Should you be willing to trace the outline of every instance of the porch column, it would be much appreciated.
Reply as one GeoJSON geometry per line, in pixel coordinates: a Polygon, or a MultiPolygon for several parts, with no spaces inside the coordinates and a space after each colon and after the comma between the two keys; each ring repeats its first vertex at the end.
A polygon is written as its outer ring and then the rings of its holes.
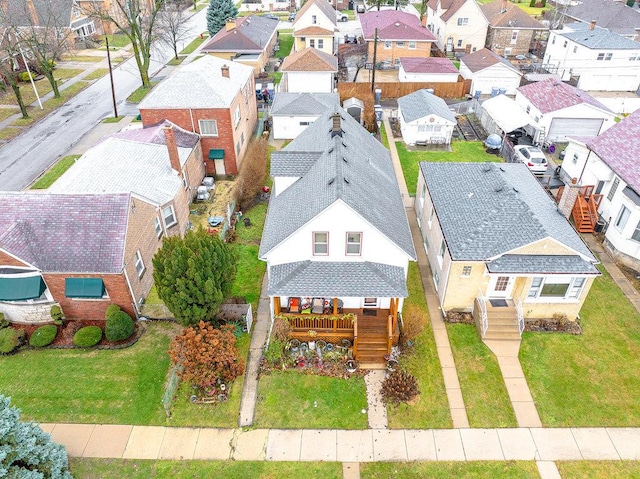
{"type": "Polygon", "coordinates": [[[274,296],[274,313],[275,315],[279,315],[281,312],[281,304],[280,297],[278,296],[274,296]]]}
{"type": "Polygon", "coordinates": [[[334,298],[333,299],[333,316],[337,316],[338,310],[338,298],[336,297],[334,298]]]}

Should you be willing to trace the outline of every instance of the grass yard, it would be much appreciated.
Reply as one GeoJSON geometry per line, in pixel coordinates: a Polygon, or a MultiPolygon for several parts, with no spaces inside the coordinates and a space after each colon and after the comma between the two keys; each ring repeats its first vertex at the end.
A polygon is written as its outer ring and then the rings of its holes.
{"type": "Polygon", "coordinates": [[[381,141],[385,148],[389,149],[389,144],[384,123],[383,121],[380,125],[380,127],[379,132],[381,141]]]}
{"type": "Polygon", "coordinates": [[[279,49],[276,53],[276,57],[282,59],[286,58],[290,53],[292,49],[294,40],[292,33],[286,33],[280,32],[279,37],[279,49]]]}
{"type": "Polygon", "coordinates": [[[119,116],[115,117],[108,117],[102,120],[102,123],[108,124],[113,123],[117,123],[123,119],[125,117],[123,116],[119,116]]]}
{"type": "Polygon", "coordinates": [[[410,194],[414,195],[416,189],[418,174],[418,162],[474,162],[501,161],[500,157],[486,153],[484,145],[480,142],[455,141],[451,142],[452,152],[442,151],[408,151],[406,145],[401,141],[397,141],[396,145],[408,190],[410,194]]]}
{"type": "Polygon", "coordinates": [[[194,52],[204,41],[208,40],[209,36],[208,32],[203,32],[202,37],[198,36],[187,45],[183,50],[179,52],[180,54],[187,55],[194,52]]]}
{"type": "MultiPolygon", "coordinates": [[[[30,82],[20,82],[19,86],[25,105],[29,105],[37,101],[36,95],[30,82]]],[[[71,78],[83,72],[81,69],[71,69],[59,68],[54,71],[54,77],[58,82],[59,87],[63,84],[59,81],[71,78]]],[[[39,95],[41,97],[52,91],[51,85],[46,78],[43,78],[34,82],[39,95]]],[[[2,104],[13,105],[17,105],[18,103],[11,89],[7,94],[3,96],[2,104]]]]}
{"type": "Polygon", "coordinates": [[[7,140],[7,141],[19,135],[23,130],[23,129],[15,127],[6,127],[0,130],[0,140],[7,140]]]}
{"type": "Polygon", "coordinates": [[[104,43],[104,47],[100,47],[106,51],[106,39],[108,38],[109,45],[110,49],[114,49],[123,48],[131,44],[131,42],[128,36],[124,34],[115,34],[111,35],[102,35],[101,38],[104,43]]]}
{"type": "Polygon", "coordinates": [[[91,62],[96,63],[102,61],[105,57],[101,56],[89,55],[64,55],[61,61],[66,62],[91,62]]]}
{"type": "Polygon", "coordinates": [[[355,376],[348,379],[335,378],[289,371],[282,371],[260,376],[254,426],[260,428],[295,428],[318,429],[364,429],[368,427],[366,389],[363,377],[355,376]]]}
{"type": "Polygon", "coordinates": [[[53,165],[29,188],[32,189],[45,189],[49,187],[65,172],[70,168],[81,155],[70,155],[62,158],[53,165]]]}
{"type": "Polygon", "coordinates": [[[19,109],[11,108],[0,108],[0,121],[4,120],[9,117],[17,113],[20,114],[20,110],[19,109]]]}
{"type": "Polygon", "coordinates": [[[471,428],[493,428],[518,427],[515,416],[497,360],[492,352],[481,341],[474,325],[462,324],[447,324],[447,330],[454,357],[469,422],[471,428]]]}
{"type": "MultiPolygon", "coordinates": [[[[412,405],[403,404],[387,407],[388,424],[390,428],[398,429],[405,428],[411,429],[422,428],[452,428],[452,422],[442,374],[430,321],[427,320],[424,330],[416,339],[413,351],[401,357],[400,364],[417,378],[420,391],[420,395],[416,403],[412,405]]],[[[405,300],[405,306],[413,304],[421,308],[428,317],[428,311],[419,271],[416,263],[410,261],[407,282],[410,297],[405,300]]]]}
{"type": "Polygon", "coordinates": [[[524,333],[520,354],[520,360],[544,427],[586,427],[590,426],[631,427],[640,427],[640,383],[637,379],[640,368],[640,316],[633,306],[623,295],[606,271],[602,276],[596,279],[581,311],[582,336],[575,336],[560,334],[524,333]]]}
{"type": "Polygon", "coordinates": [[[558,461],[556,464],[563,479],[599,479],[603,478],[612,479],[621,479],[636,478],[640,477],[640,461],[582,461],[568,462],[558,461]]]}
{"type": "Polygon", "coordinates": [[[0,372],[0,391],[12,398],[12,403],[21,409],[23,420],[33,420],[39,422],[98,423],[106,424],[165,425],[165,415],[161,402],[163,387],[169,364],[168,349],[170,337],[181,328],[173,323],[154,322],[149,324],[146,332],[135,345],[129,348],[116,350],[90,350],[68,349],[27,350],[11,356],[3,357],[0,372]]]}
{"type": "Polygon", "coordinates": [[[101,78],[106,75],[109,71],[108,68],[99,68],[84,77],[83,80],[90,81],[95,80],[101,78]]]}
{"type": "Polygon", "coordinates": [[[115,459],[83,459],[71,458],[70,463],[70,469],[75,479],[181,479],[204,478],[225,478],[278,479],[282,478],[295,479],[321,478],[326,479],[342,479],[342,464],[334,462],[330,463],[246,461],[196,461],[131,460],[115,459]]]}
{"type": "Polygon", "coordinates": [[[428,462],[394,463],[383,462],[373,463],[364,463],[360,465],[360,479],[421,479],[425,478],[436,479],[447,479],[451,478],[462,479],[531,479],[540,477],[535,462],[515,461],[498,462],[494,461],[476,462],[428,462]]]}
{"type": "Polygon", "coordinates": [[[159,81],[151,81],[151,86],[148,88],[142,85],[139,87],[127,97],[127,101],[133,103],[137,103],[141,102],[144,98],[159,81]]]}

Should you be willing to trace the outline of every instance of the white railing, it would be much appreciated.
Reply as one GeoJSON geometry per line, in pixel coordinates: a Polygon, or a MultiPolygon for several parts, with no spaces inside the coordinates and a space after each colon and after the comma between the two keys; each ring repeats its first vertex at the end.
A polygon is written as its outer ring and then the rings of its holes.
{"type": "Polygon", "coordinates": [[[487,299],[480,290],[478,294],[477,300],[480,307],[481,323],[481,333],[482,337],[484,337],[488,328],[488,318],[486,304],[487,299]]]}
{"type": "Polygon", "coordinates": [[[524,316],[522,302],[520,298],[519,298],[515,300],[515,307],[517,316],[519,333],[521,337],[524,328],[524,316]]]}

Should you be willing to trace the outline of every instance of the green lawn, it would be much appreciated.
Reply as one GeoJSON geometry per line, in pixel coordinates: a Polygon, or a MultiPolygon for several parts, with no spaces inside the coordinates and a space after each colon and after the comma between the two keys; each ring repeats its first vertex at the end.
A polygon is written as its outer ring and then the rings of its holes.
{"type": "Polygon", "coordinates": [[[113,123],[117,123],[125,116],[118,116],[116,117],[108,117],[102,120],[102,123],[107,123],[105,124],[113,123]]]}
{"type": "Polygon", "coordinates": [[[83,78],[84,80],[89,81],[101,78],[109,72],[108,68],[99,68],[87,75],[83,78]]]}
{"type": "MultiPolygon", "coordinates": [[[[417,378],[419,386],[420,395],[416,403],[412,405],[403,404],[387,407],[388,424],[390,428],[398,429],[403,428],[451,428],[452,424],[448,402],[430,321],[427,321],[424,330],[416,339],[413,351],[402,356],[399,363],[417,378]]],[[[428,312],[419,271],[416,263],[410,261],[407,281],[410,296],[405,300],[405,306],[413,304],[421,308],[428,319],[428,312]]]]}
{"type": "Polygon", "coordinates": [[[81,155],[71,155],[63,157],[52,166],[32,185],[30,189],[45,189],[49,187],[65,172],[70,168],[81,155]]]}
{"type": "Polygon", "coordinates": [[[566,462],[558,461],[556,464],[563,479],[599,479],[603,478],[612,479],[621,479],[636,478],[640,477],[640,461],[584,461],[566,462]]]}
{"type": "Polygon", "coordinates": [[[152,80],[150,88],[143,86],[139,87],[127,97],[127,101],[133,103],[137,103],[141,102],[144,98],[158,82],[152,80]]]}
{"type": "Polygon", "coordinates": [[[101,37],[104,43],[104,48],[106,51],[106,39],[108,38],[109,45],[110,49],[115,48],[123,48],[130,44],[131,42],[128,36],[124,34],[118,33],[120,34],[108,35],[102,35],[101,37]]]}
{"type": "Polygon", "coordinates": [[[178,53],[185,55],[192,53],[206,40],[208,40],[209,35],[207,31],[202,34],[202,38],[199,36],[197,37],[193,40],[181,51],[178,53]]]}
{"type": "Polygon", "coordinates": [[[287,57],[290,53],[293,46],[294,39],[292,33],[284,33],[280,32],[279,37],[279,49],[276,53],[276,57],[283,59],[287,57]]]}
{"type": "Polygon", "coordinates": [[[418,175],[418,162],[474,162],[501,161],[500,157],[486,153],[484,145],[480,142],[455,141],[451,142],[452,152],[442,151],[408,151],[406,145],[401,141],[397,141],[396,145],[408,190],[410,194],[415,194],[418,175]]]}
{"type": "Polygon", "coordinates": [[[518,427],[515,416],[497,360],[492,352],[481,341],[474,325],[462,324],[447,324],[447,330],[455,361],[458,376],[470,425],[473,428],[493,428],[518,427]]]}
{"type": "Polygon", "coordinates": [[[423,462],[401,463],[361,463],[360,468],[360,479],[421,479],[425,478],[434,479],[531,479],[540,477],[535,462],[513,461],[499,462],[495,461],[487,462],[423,462]]]}
{"type": "Polygon", "coordinates": [[[581,312],[582,336],[558,334],[524,333],[520,354],[520,360],[544,427],[585,427],[589,426],[640,427],[640,382],[637,377],[640,366],[640,316],[606,272],[602,277],[597,278],[589,293],[581,312]]]}
{"type": "Polygon", "coordinates": [[[18,113],[19,115],[20,111],[19,109],[9,108],[0,108],[0,121],[4,120],[9,117],[17,113],[18,113]]]}
{"type": "Polygon", "coordinates": [[[129,460],[115,459],[75,459],[70,459],[70,469],[75,479],[166,479],[223,478],[278,479],[282,478],[293,479],[308,479],[312,478],[335,479],[342,479],[342,467],[341,463],[277,462],[258,461],[254,462],[244,461],[196,461],[129,460]]]}
{"type": "Polygon", "coordinates": [[[380,137],[381,141],[385,148],[389,149],[389,144],[384,123],[383,121],[380,125],[380,131],[379,129],[380,137]]]}
{"type": "Polygon", "coordinates": [[[358,376],[345,379],[300,373],[296,371],[282,371],[261,375],[259,383],[254,426],[261,428],[354,429],[364,429],[368,427],[366,389],[363,378],[358,376]]]}
{"type": "Polygon", "coordinates": [[[91,62],[96,63],[102,61],[105,57],[101,56],[91,55],[64,55],[61,61],[72,62],[91,62]]]}

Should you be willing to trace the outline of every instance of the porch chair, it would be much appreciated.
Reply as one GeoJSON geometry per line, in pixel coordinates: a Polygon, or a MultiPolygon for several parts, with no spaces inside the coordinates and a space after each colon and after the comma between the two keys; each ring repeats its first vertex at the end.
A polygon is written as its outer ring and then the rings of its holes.
{"type": "Polygon", "coordinates": [[[323,314],[324,312],[324,298],[313,298],[311,308],[311,313],[314,314],[323,314]]]}
{"type": "Polygon", "coordinates": [[[300,298],[298,297],[290,297],[288,301],[289,312],[292,313],[299,313],[300,311],[300,298]]]}

